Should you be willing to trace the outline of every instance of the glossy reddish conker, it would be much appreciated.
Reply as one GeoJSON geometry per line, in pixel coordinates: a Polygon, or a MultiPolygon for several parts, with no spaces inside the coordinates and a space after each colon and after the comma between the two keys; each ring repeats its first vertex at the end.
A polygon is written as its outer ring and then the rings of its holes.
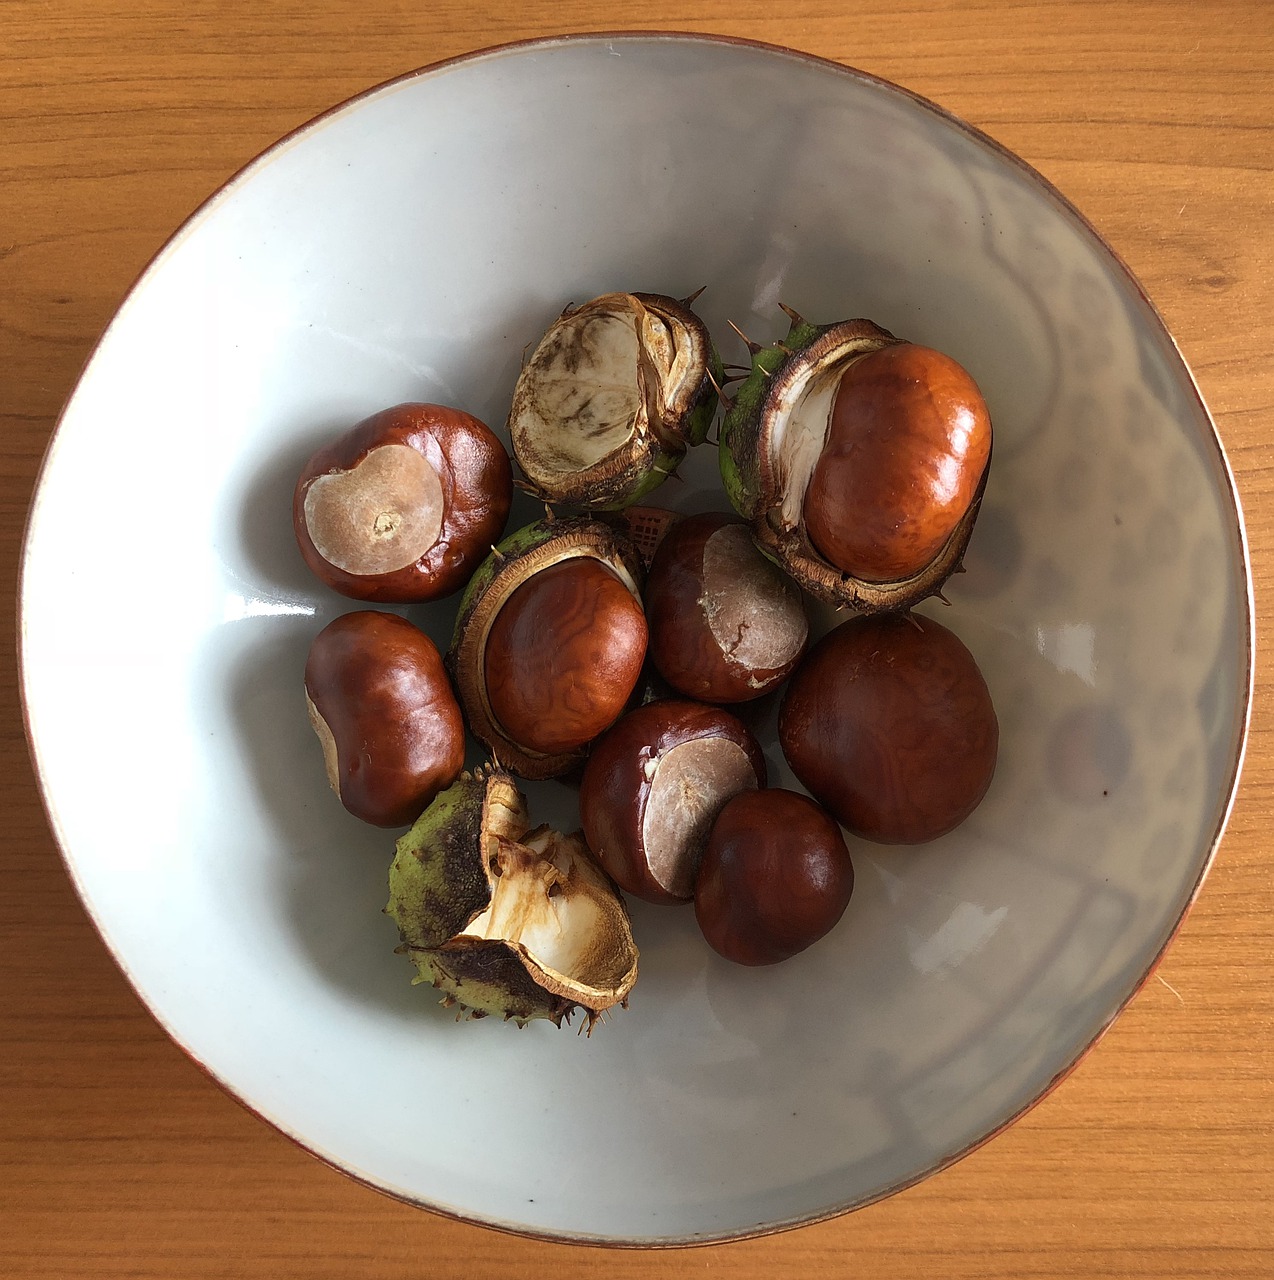
{"type": "Polygon", "coordinates": [[[745,965],[766,965],[789,959],[827,934],[842,917],[853,893],[854,871],[842,832],[832,817],[809,797],[781,788],[738,794],[723,807],[710,832],[695,887],[695,915],[706,941],[726,959],[745,965]]]}
{"type": "Polygon", "coordinates": [[[881,843],[921,843],[950,832],[976,808],[990,786],[998,751],[998,723],[987,685],[971,653],[950,630],[921,615],[881,615],[849,620],[816,643],[787,687],[780,711],[778,730],[782,751],[800,782],[851,832],[881,843]]]}
{"type": "Polygon", "coordinates": [[[693,896],[695,877],[708,831],[723,805],[735,794],[765,786],[766,766],[759,744],[741,720],[721,709],[678,699],[645,704],[622,717],[595,744],[583,773],[579,800],[582,827],[590,850],[622,889],[654,903],[682,902],[693,896]]]}
{"type": "Polygon", "coordinates": [[[803,654],[808,636],[808,624],[798,588],[756,548],[750,529],[739,517],[722,513],[704,513],[679,520],[664,536],[652,560],[644,595],[649,626],[651,660],[665,680],[682,694],[708,702],[733,703],[755,699],[783,681],[803,654]]]}
{"type": "Polygon", "coordinates": [[[540,570],[514,590],[494,618],[484,648],[484,676],[488,703],[504,734],[520,746],[547,755],[574,752],[608,728],[624,710],[640,675],[647,644],[647,627],[641,604],[621,578],[598,559],[578,555],[540,570]]]}
{"type": "Polygon", "coordinates": [[[322,745],[329,781],[347,810],[364,821],[386,828],[412,823],[438,794],[458,777],[464,764],[465,744],[462,716],[437,648],[428,637],[400,616],[374,611],[359,611],[336,618],[313,639],[305,667],[304,682],[311,723],[322,745]]]}
{"type": "Polygon", "coordinates": [[[837,389],[825,441],[805,494],[803,508],[807,534],[817,551],[840,570],[866,582],[899,582],[921,572],[935,559],[975,500],[990,456],[992,432],[988,409],[974,380],[958,362],[932,348],[900,342],[855,358],[842,376],[837,389]]]}
{"type": "Polygon", "coordinates": [[[373,415],[316,452],[304,465],[293,494],[293,526],[303,558],[321,582],[354,599],[384,602],[411,602],[437,599],[460,589],[503,532],[510,506],[513,483],[508,455],[497,437],[480,420],[458,409],[427,403],[405,403],[373,415]]]}

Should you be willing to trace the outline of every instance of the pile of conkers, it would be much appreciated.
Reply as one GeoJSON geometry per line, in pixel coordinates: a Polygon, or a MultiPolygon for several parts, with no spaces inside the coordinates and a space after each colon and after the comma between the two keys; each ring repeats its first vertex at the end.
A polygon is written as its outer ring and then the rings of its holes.
{"type": "Polygon", "coordinates": [[[689,903],[710,946],[746,966],[776,963],[806,948],[838,924],[855,880],[844,832],[883,843],[927,842],[953,829],[980,803],[994,772],[999,730],[987,687],[969,651],[946,627],[909,611],[959,568],[990,468],[991,420],[973,379],[948,356],[901,340],[865,320],[816,327],[794,313],[784,341],[750,348],[751,368],[728,400],[724,366],[690,303],[653,294],[608,294],[564,313],[536,348],[517,383],[508,428],[526,491],[580,513],[547,516],[504,537],[514,482],[508,453],[484,423],[454,408],[406,403],[370,417],[311,458],[296,484],[292,518],[304,560],[328,587],[360,601],[412,604],[462,591],[447,655],[400,615],[364,609],[336,619],[315,638],[305,670],[306,699],[333,789],[356,817],[383,826],[407,826],[391,874],[391,910],[422,976],[472,1013],[561,1019],[577,1006],[592,1021],[628,996],[637,957],[619,890],[654,903],[689,903]],[[718,437],[723,487],[735,511],[689,515],[633,509],[707,434],[719,401],[728,407],[718,437]],[[534,828],[511,776],[577,782],[582,837],[534,828]],[[738,707],[780,689],[779,746],[807,795],[767,786],[767,764],[738,707]],[[806,595],[853,614],[810,647],[806,595]],[[466,727],[491,755],[487,770],[463,774],[466,727]]]}

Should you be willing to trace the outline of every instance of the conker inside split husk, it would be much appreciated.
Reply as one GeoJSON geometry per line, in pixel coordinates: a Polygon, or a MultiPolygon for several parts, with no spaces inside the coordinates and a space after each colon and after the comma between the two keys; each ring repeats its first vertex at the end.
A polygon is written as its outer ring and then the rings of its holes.
{"type": "Polygon", "coordinates": [[[549,520],[520,529],[499,545],[477,571],[462,599],[448,660],[471,729],[502,764],[526,778],[548,778],[566,773],[582,761],[588,744],[618,718],[634,693],[646,652],[647,630],[640,594],[641,568],[636,552],[622,535],[596,520],[549,520]]]}
{"type": "Polygon", "coordinates": [[[782,788],[740,793],[723,807],[710,832],[695,886],[695,914],[706,941],[725,958],[744,965],[765,965],[787,960],[826,935],[840,920],[850,900],[854,882],[852,862],[839,826],[822,808],[806,796],[782,788]]]}
{"type": "Polygon", "coordinates": [[[653,903],[687,901],[693,894],[695,877],[709,829],[723,805],[736,793],[765,786],[767,770],[759,744],[743,723],[722,709],[682,700],[652,702],[626,714],[595,744],[582,775],[580,794],[581,821],[587,842],[597,859],[624,890],[653,903]]]}
{"type": "Polygon", "coordinates": [[[989,468],[992,425],[984,402],[970,374],[943,353],[904,342],[866,319],[817,327],[794,315],[791,331],[780,345],[753,348],[752,372],[740,387],[721,427],[720,465],[731,503],[752,525],[759,546],[820,602],[865,613],[901,611],[936,593],[959,564],[973,527],[989,468]]]}
{"type": "Polygon", "coordinates": [[[644,594],[650,630],[650,654],[654,665],[671,686],[689,697],[716,703],[737,703],[757,698],[785,679],[804,653],[809,626],[798,589],[756,546],[749,527],[735,515],[704,513],[683,519],[672,526],[660,542],[649,571],[644,594]]]}
{"type": "Polygon", "coordinates": [[[321,743],[330,784],[349,812],[365,821],[385,828],[413,823],[439,791],[453,783],[463,767],[465,747],[462,715],[434,642],[403,618],[382,612],[359,611],[336,618],[313,639],[303,677],[311,723],[321,743]]]}
{"type": "Polygon", "coordinates": [[[303,467],[293,495],[293,524],[301,554],[310,568],[326,585],[351,598],[383,602],[416,602],[437,599],[460,589],[503,531],[511,503],[512,477],[508,455],[497,437],[478,419],[457,409],[426,403],[405,403],[373,415],[315,453],[303,467]]]}
{"type": "Polygon", "coordinates": [[[852,833],[883,843],[921,843],[948,833],[971,814],[986,793],[994,772],[998,747],[998,724],[988,688],[970,652],[950,630],[918,614],[853,618],[832,631],[814,646],[786,689],[777,730],[784,755],[800,782],[852,833]]]}

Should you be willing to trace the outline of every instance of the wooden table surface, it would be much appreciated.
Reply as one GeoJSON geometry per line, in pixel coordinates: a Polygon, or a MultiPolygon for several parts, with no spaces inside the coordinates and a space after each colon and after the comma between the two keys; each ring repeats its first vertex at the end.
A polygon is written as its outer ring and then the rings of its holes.
{"type": "MultiPolygon", "coordinates": [[[[1160,970],[1072,1079],[1014,1128],[947,1172],[887,1202],[838,1220],[765,1239],[686,1252],[614,1252],[533,1242],[434,1217],[383,1198],[324,1167],[228,1100],[155,1027],[103,949],[69,886],[39,803],[24,744],[14,662],[3,663],[0,908],[0,1275],[28,1277],[579,1277],[602,1271],[615,1276],[1115,1277],[1274,1276],[1274,855],[1270,838],[1274,745],[1267,700],[1270,666],[1262,653],[1245,775],[1228,833],[1201,899],[1160,970]]],[[[1026,158],[1073,199],[1137,273],[1174,332],[1215,415],[1245,502],[1262,632],[1268,627],[1274,526],[1274,11],[1268,0],[1053,3],[1024,0],[859,0],[854,4],[631,0],[619,12],[633,29],[703,30],[785,43],[888,77],[956,112],[1026,158]]],[[[552,32],[616,29],[621,17],[590,0],[529,1],[516,14],[489,0],[5,0],[0,7],[0,522],[6,610],[11,608],[25,514],[43,448],[95,340],[148,258],[201,200],[269,142],[346,96],[417,66],[493,43],[552,32]]]]}

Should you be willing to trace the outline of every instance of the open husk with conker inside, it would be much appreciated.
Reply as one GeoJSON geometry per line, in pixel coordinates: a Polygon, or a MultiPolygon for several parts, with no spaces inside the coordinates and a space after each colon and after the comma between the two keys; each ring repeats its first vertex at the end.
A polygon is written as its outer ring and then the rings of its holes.
{"type": "Polygon", "coordinates": [[[636,551],[622,534],[597,520],[540,520],[515,532],[497,546],[478,569],[463,595],[447,661],[471,731],[503,766],[526,778],[541,779],[566,774],[583,760],[589,744],[622,714],[637,686],[646,653],[647,629],[641,598],[642,567],[636,551]]]}
{"type": "Polygon", "coordinates": [[[691,301],[650,293],[608,293],[577,307],[568,307],[545,335],[523,369],[515,387],[508,424],[514,454],[526,478],[524,489],[545,501],[601,510],[623,508],[654,489],[676,468],[690,447],[704,442],[714,415],[722,367],[702,320],[690,308],[691,301]]]}
{"type": "Polygon", "coordinates": [[[764,348],[752,343],[752,371],[740,386],[722,424],[719,455],[723,481],[733,506],[751,523],[758,545],[814,597],[829,605],[870,613],[903,610],[940,591],[943,583],[958,568],[974,524],[989,469],[992,423],[975,381],[956,361],[933,349],[905,342],[865,318],[820,327],[790,313],[793,325],[784,341],[764,348]]]}
{"type": "Polygon", "coordinates": [[[522,1025],[542,1017],[560,1026],[578,1008],[585,1013],[589,1030],[606,1009],[625,1004],[637,977],[638,957],[626,909],[612,881],[593,859],[580,834],[566,835],[544,826],[531,828],[525,799],[507,772],[494,766],[465,773],[426,810],[398,844],[389,877],[390,897],[386,910],[399,928],[402,951],[417,968],[416,983],[428,983],[443,993],[443,1003],[479,1017],[497,1015],[522,1025]]]}

